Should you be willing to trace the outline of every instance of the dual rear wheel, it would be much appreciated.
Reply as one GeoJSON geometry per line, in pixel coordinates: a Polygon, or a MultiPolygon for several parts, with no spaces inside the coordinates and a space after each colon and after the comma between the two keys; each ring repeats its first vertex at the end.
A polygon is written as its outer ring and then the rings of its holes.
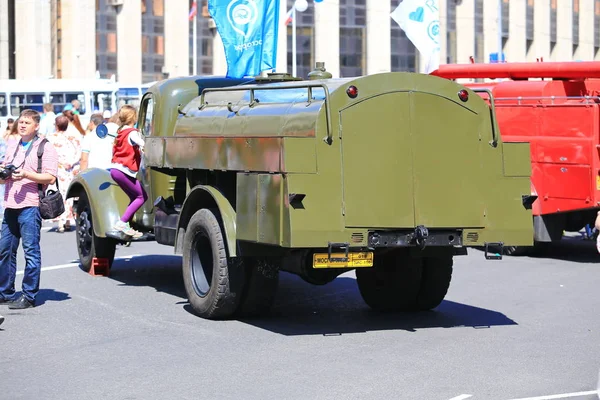
{"type": "Polygon", "coordinates": [[[183,276],[185,288],[191,306],[196,314],[206,319],[222,319],[234,316],[243,317],[261,315],[270,309],[275,296],[278,283],[279,269],[276,259],[254,257],[232,258],[228,257],[224,235],[215,210],[201,209],[194,214],[189,222],[184,238],[183,249],[183,276]]]}
{"type": "Polygon", "coordinates": [[[360,268],[356,270],[357,281],[360,293],[367,305],[374,309],[382,311],[421,311],[430,310],[438,306],[443,300],[447,293],[451,281],[453,266],[452,255],[444,255],[418,258],[409,256],[400,251],[393,251],[374,257],[374,266],[370,268],[360,268]]]}
{"type": "MultiPolygon", "coordinates": [[[[276,259],[252,257],[229,258],[221,225],[215,210],[201,209],[194,214],[190,221],[184,237],[183,252],[183,276],[185,288],[190,304],[197,315],[209,319],[223,319],[231,317],[258,316],[268,311],[273,303],[278,283],[279,265],[276,259]]],[[[392,251],[375,257],[375,265],[371,268],[357,269],[356,273],[359,290],[364,300],[371,308],[386,311],[417,311],[434,309],[442,302],[448,290],[452,275],[453,261],[451,255],[434,257],[418,258],[411,257],[401,252],[392,251]]]]}

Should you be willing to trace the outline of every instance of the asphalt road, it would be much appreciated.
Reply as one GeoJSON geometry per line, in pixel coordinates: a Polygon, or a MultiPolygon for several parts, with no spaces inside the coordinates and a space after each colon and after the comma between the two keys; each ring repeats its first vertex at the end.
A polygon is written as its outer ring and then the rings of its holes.
{"type": "MultiPolygon", "coordinates": [[[[208,322],[193,315],[185,299],[180,269],[180,258],[172,255],[172,248],[152,243],[139,243],[119,248],[111,277],[92,277],[77,268],[74,232],[61,234],[50,231],[42,234],[43,270],[38,308],[16,311],[0,306],[0,313],[7,319],[0,327],[0,352],[4,368],[0,376],[0,399],[334,399],[543,399],[560,398],[595,399],[600,367],[600,257],[592,243],[566,243],[543,255],[486,262],[481,251],[471,249],[469,256],[456,258],[453,282],[445,302],[432,313],[380,315],[369,310],[360,297],[352,271],[326,286],[314,287],[287,273],[281,276],[279,294],[271,316],[257,320],[208,322]]],[[[25,264],[20,250],[19,271],[25,264]]]]}

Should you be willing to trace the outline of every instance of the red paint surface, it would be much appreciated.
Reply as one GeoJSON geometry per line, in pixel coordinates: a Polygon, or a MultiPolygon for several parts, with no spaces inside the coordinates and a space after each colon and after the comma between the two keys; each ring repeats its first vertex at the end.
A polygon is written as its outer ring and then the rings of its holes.
{"type": "MultiPolygon", "coordinates": [[[[534,63],[469,64],[461,65],[443,65],[431,74],[450,79],[465,78],[511,78],[494,82],[464,84],[468,87],[489,89],[493,94],[501,137],[506,142],[531,142],[532,188],[539,197],[533,206],[533,214],[538,215],[598,207],[600,203],[600,192],[597,188],[597,178],[600,172],[600,99],[600,62],[539,62],[534,63]]],[[[477,93],[487,100],[487,93],[477,93]]]]}

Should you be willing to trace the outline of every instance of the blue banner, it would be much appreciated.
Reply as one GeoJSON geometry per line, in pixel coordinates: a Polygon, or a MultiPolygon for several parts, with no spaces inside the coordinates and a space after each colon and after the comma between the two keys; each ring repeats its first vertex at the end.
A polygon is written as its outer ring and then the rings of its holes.
{"type": "Polygon", "coordinates": [[[208,0],[208,10],[216,25],[217,30],[223,42],[227,64],[227,77],[236,78],[259,75],[262,71],[274,69],[276,66],[280,0],[208,0]]]}

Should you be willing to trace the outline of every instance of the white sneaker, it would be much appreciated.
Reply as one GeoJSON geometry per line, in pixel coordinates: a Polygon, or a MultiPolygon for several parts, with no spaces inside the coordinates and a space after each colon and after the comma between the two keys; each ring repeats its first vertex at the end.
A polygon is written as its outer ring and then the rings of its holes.
{"type": "Polygon", "coordinates": [[[0,326],[4,321],[5,320],[4,316],[1,316],[0,314],[0,326]]]}
{"type": "Polygon", "coordinates": [[[120,220],[114,225],[114,230],[121,232],[128,236],[130,236],[135,239],[139,238],[143,235],[141,232],[137,231],[130,227],[129,223],[124,223],[124,222],[120,220]]]}

